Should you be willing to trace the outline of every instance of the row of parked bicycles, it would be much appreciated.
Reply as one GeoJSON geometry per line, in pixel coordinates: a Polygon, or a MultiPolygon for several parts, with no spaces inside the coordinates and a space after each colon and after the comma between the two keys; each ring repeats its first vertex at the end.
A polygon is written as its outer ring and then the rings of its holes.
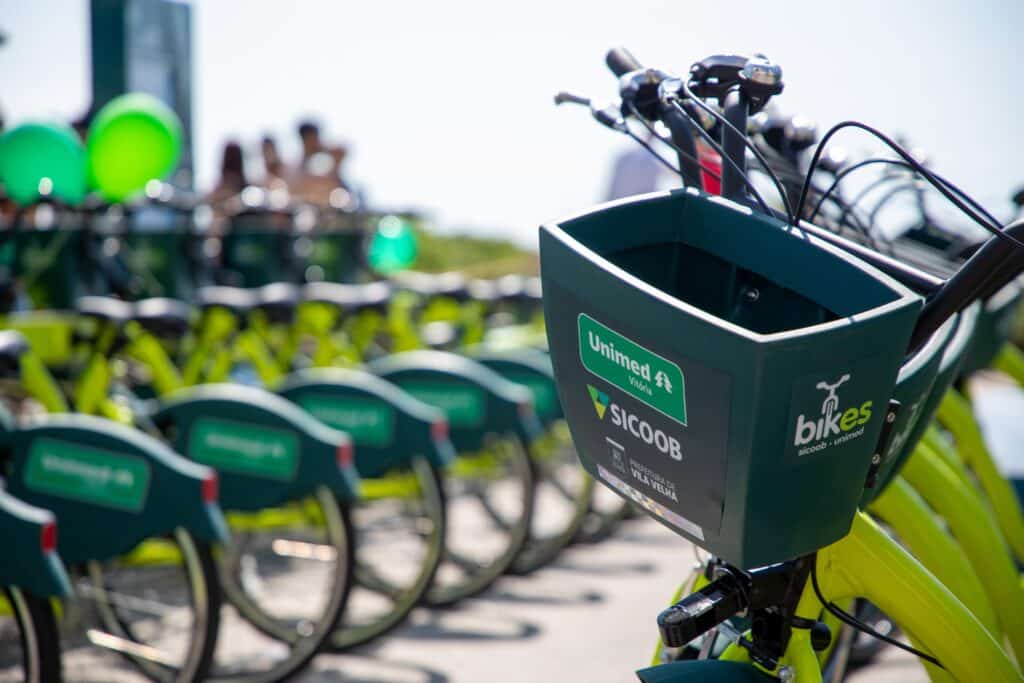
{"type": "MultiPolygon", "coordinates": [[[[165,250],[157,276],[131,253],[143,243],[186,242],[190,232],[91,229],[90,221],[111,221],[106,214],[50,205],[49,227],[14,225],[8,237],[7,301],[68,301],[64,308],[10,311],[0,333],[4,471],[2,532],[14,555],[2,568],[5,592],[0,680],[52,681],[113,674],[124,660],[152,680],[282,681],[303,670],[320,650],[342,651],[369,643],[402,624],[416,606],[445,607],[483,592],[504,574],[527,574],[552,561],[568,544],[604,539],[629,515],[630,505],[601,489],[579,466],[562,416],[545,344],[539,279],[512,276],[491,280],[413,273],[362,283],[282,281],[252,288],[205,284],[239,277],[214,260],[206,280],[189,280],[190,301],[166,296],[130,299],[124,283],[178,283],[197,266],[185,251],[165,250]]],[[[250,241],[296,240],[296,232],[277,228],[249,233],[250,241]]]]}
{"type": "Polygon", "coordinates": [[[972,409],[970,377],[990,367],[1024,383],[1024,356],[1013,342],[1024,264],[1024,222],[999,219],[889,136],[855,120],[838,123],[822,135],[804,118],[778,115],[773,100],[783,91],[782,68],[763,56],[713,55],[679,75],[644,66],[620,47],[605,60],[618,79],[619,103],[603,108],[578,95],[560,92],[555,102],[587,105],[595,121],[644,145],[681,179],[681,189],[613,202],[540,227],[540,250],[548,339],[561,402],[580,460],[594,477],[703,550],[668,608],[656,617],[661,639],[649,667],[638,672],[641,681],[837,681],[887,647],[900,647],[918,658],[931,681],[1021,681],[1024,518],[1014,487],[997,468],[972,409]],[[843,130],[872,137],[886,152],[859,160],[845,159],[832,140],[843,130]]]}
{"type": "MultiPolygon", "coordinates": [[[[970,377],[990,367],[1024,384],[1024,354],[1012,343],[1024,258],[1024,222],[1001,220],[888,136],[856,120],[840,123],[821,136],[802,119],[774,114],[770,106],[783,90],[782,69],[763,56],[713,55],[681,77],[643,65],[619,48],[605,60],[618,78],[619,104],[602,108],[575,94],[559,93],[555,102],[583,104],[601,125],[635,139],[679,175],[683,188],[609,203],[540,228],[542,279],[481,280],[408,274],[383,282],[341,284],[306,265],[279,282],[252,282],[280,256],[306,258],[308,230],[284,230],[289,246],[265,250],[241,288],[222,275],[180,294],[137,297],[136,283],[156,283],[130,257],[135,231],[75,230],[29,258],[71,250],[64,267],[28,269],[39,292],[60,282],[101,283],[60,310],[6,314],[0,358],[5,382],[3,532],[15,554],[1,568],[6,601],[4,677],[48,681],[107,657],[123,658],[152,679],[280,680],[298,672],[318,651],[366,644],[401,623],[415,605],[444,606],[477,594],[506,572],[526,573],[549,561],[572,540],[606,536],[635,506],[703,550],[657,621],[661,639],[641,681],[837,681],[890,646],[917,656],[931,681],[1020,681],[1024,648],[1024,514],[1012,484],[998,471],[972,409],[970,377]],[[849,128],[874,137],[888,152],[852,162],[835,153],[834,135],[849,128]]],[[[11,230],[5,244],[17,262],[18,245],[46,232],[11,230]]],[[[97,214],[56,207],[88,225],[97,214]]],[[[298,216],[260,209],[275,225],[298,216]]],[[[207,253],[229,259],[224,239],[207,253]]]]}

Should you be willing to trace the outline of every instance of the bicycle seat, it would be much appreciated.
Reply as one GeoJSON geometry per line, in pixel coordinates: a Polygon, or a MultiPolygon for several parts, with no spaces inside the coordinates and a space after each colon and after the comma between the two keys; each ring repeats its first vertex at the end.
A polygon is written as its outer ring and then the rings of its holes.
{"type": "Polygon", "coordinates": [[[75,309],[79,315],[95,318],[104,321],[122,324],[132,319],[132,305],[128,302],[111,297],[101,296],[82,296],[75,301],[75,309]]]}
{"type": "Polygon", "coordinates": [[[435,275],[426,273],[408,271],[395,274],[392,278],[392,282],[396,288],[405,291],[411,292],[425,298],[431,296],[435,293],[436,289],[435,275]]]}
{"type": "Polygon", "coordinates": [[[523,294],[528,300],[536,302],[541,302],[543,297],[542,294],[542,279],[538,276],[534,276],[532,277],[526,278],[523,289],[523,294]]]}
{"type": "Polygon", "coordinates": [[[252,291],[239,287],[217,286],[206,286],[197,289],[197,304],[204,311],[210,308],[219,307],[224,308],[239,316],[245,315],[255,306],[255,296],[252,291]]]}
{"type": "Polygon", "coordinates": [[[500,293],[495,281],[482,279],[475,279],[469,281],[466,286],[469,298],[476,301],[487,302],[493,302],[500,299],[500,293]]]}
{"type": "Polygon", "coordinates": [[[353,312],[369,309],[385,312],[393,290],[388,282],[375,282],[358,285],[323,282],[316,282],[305,285],[303,295],[306,301],[331,304],[346,311],[353,312]]]}
{"type": "Polygon", "coordinates": [[[448,272],[439,274],[435,276],[434,295],[450,297],[460,302],[468,301],[471,298],[467,282],[464,276],[455,272],[448,272]]]}
{"type": "Polygon", "coordinates": [[[133,319],[145,329],[159,336],[172,337],[181,337],[189,331],[192,313],[192,307],[182,301],[170,298],[155,297],[138,301],[135,305],[133,319]]]}
{"type": "Polygon", "coordinates": [[[271,322],[280,323],[288,323],[293,319],[295,309],[302,297],[302,289],[297,285],[285,282],[267,284],[257,290],[256,295],[255,307],[264,312],[271,322]]]}
{"type": "Polygon", "coordinates": [[[19,376],[20,370],[20,357],[30,350],[29,342],[20,332],[9,330],[0,332],[0,377],[10,378],[19,376]]]}
{"type": "Polygon", "coordinates": [[[358,294],[359,286],[355,285],[327,282],[312,282],[305,285],[302,292],[304,300],[309,302],[330,304],[345,309],[350,308],[359,298],[358,294]]]}
{"type": "Polygon", "coordinates": [[[499,278],[496,282],[500,298],[505,301],[517,303],[535,303],[541,301],[541,285],[539,277],[526,277],[518,275],[507,275],[499,278]]]}
{"type": "Polygon", "coordinates": [[[396,286],[400,289],[414,293],[423,298],[428,298],[436,296],[447,296],[462,301],[469,298],[465,276],[454,272],[438,273],[403,272],[396,275],[393,279],[396,286]]]}
{"type": "Polygon", "coordinates": [[[372,310],[382,313],[386,312],[390,300],[392,295],[392,288],[389,283],[381,281],[363,284],[357,286],[357,299],[352,305],[353,311],[372,310]]]}

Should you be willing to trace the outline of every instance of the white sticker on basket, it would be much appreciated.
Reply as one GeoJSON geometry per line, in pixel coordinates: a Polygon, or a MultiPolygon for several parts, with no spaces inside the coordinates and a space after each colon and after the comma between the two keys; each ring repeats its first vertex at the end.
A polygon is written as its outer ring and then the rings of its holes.
{"type": "Polygon", "coordinates": [[[601,479],[618,491],[649,512],[666,521],[673,526],[692,536],[700,541],[704,541],[703,529],[698,525],[667,509],[621,479],[602,466],[597,464],[598,474],[601,479]]]}

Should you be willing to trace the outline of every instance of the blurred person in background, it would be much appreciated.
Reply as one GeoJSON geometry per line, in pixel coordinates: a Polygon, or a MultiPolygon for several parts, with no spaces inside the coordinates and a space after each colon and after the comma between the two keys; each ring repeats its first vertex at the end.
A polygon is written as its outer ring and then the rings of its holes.
{"type": "Polygon", "coordinates": [[[300,168],[304,168],[314,155],[324,150],[321,140],[319,124],[310,120],[304,120],[299,123],[297,129],[302,147],[302,155],[300,163],[300,168]]]}
{"type": "Polygon", "coordinates": [[[302,158],[290,182],[292,195],[298,199],[321,207],[347,205],[349,195],[340,178],[341,165],[347,153],[343,146],[325,146],[322,141],[318,124],[311,121],[303,121],[297,127],[302,146],[302,158]]]}
{"type": "Polygon", "coordinates": [[[248,184],[244,167],[244,156],[242,148],[237,141],[231,140],[226,143],[223,150],[220,174],[217,184],[211,192],[207,194],[204,200],[213,209],[215,218],[212,228],[216,232],[223,232],[224,224],[224,218],[238,209],[239,201],[238,197],[248,184]]]}
{"type": "Polygon", "coordinates": [[[287,189],[287,171],[278,151],[276,142],[271,136],[267,135],[262,138],[261,145],[261,150],[264,167],[264,178],[263,185],[269,189],[275,189],[280,188],[287,189]]]}
{"type": "MultiPolygon", "coordinates": [[[[657,190],[662,179],[662,168],[656,158],[642,146],[637,145],[619,155],[616,159],[613,166],[610,183],[605,198],[608,201],[630,196],[652,192],[657,190]]],[[[648,130],[643,136],[645,142],[650,143],[653,138],[648,130]]]]}

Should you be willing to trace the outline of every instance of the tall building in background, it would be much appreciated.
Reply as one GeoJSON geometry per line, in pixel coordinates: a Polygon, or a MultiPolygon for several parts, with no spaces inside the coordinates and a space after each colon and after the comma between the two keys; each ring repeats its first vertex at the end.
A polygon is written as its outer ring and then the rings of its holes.
{"type": "Polygon", "coordinates": [[[172,0],[91,0],[91,42],[93,113],[117,95],[129,92],[144,92],[155,96],[172,108],[182,121],[184,134],[182,155],[179,167],[171,181],[176,185],[187,189],[193,186],[192,129],[192,49],[191,6],[172,0]]]}

